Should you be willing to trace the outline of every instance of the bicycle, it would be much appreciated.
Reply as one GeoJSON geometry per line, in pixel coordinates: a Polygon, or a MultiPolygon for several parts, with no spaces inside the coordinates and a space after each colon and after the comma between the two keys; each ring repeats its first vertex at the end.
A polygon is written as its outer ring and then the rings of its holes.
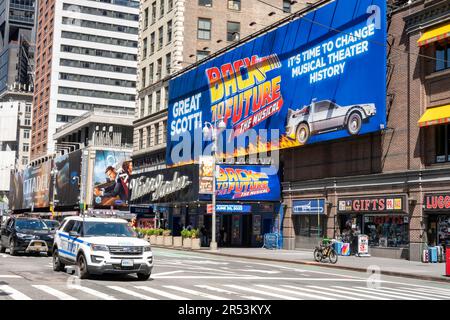
{"type": "Polygon", "coordinates": [[[334,264],[337,263],[338,257],[338,256],[333,246],[333,242],[329,242],[331,243],[325,245],[322,243],[314,249],[314,258],[316,262],[322,262],[326,259],[328,258],[330,262],[330,263],[334,264]]]}

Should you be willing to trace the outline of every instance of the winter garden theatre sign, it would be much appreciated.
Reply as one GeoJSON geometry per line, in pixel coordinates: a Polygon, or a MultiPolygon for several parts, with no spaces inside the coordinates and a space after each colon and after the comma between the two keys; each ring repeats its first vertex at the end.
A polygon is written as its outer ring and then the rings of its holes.
{"type": "Polygon", "coordinates": [[[159,200],[186,188],[193,183],[187,175],[182,175],[177,171],[175,171],[171,179],[167,181],[163,174],[158,174],[154,177],[141,176],[137,178],[132,179],[130,183],[130,188],[132,192],[130,199],[131,202],[135,200],[151,194],[151,201],[155,201],[159,200]]]}

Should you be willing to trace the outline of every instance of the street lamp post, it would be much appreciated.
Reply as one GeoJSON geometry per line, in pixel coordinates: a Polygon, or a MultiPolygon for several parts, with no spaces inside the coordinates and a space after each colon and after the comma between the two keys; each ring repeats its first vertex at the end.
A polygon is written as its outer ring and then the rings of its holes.
{"type": "Polygon", "coordinates": [[[203,129],[204,136],[208,136],[211,131],[211,136],[213,143],[211,151],[212,151],[212,157],[213,161],[212,172],[213,179],[212,186],[212,238],[210,244],[210,250],[217,250],[216,231],[216,162],[217,140],[219,132],[227,127],[225,123],[221,118],[217,125],[217,120],[213,124],[209,122],[205,122],[205,125],[203,129]]]}

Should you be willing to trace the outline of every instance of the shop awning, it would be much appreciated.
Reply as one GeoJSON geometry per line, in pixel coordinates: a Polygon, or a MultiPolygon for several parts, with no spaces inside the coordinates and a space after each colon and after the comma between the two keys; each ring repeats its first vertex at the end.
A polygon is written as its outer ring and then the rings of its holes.
{"type": "Polygon", "coordinates": [[[419,120],[418,122],[420,127],[424,127],[429,126],[445,123],[450,123],[450,103],[449,105],[438,107],[428,109],[422,116],[419,120]]]}
{"type": "Polygon", "coordinates": [[[423,33],[423,34],[418,41],[418,46],[422,46],[450,37],[450,23],[446,24],[446,25],[434,28],[427,31],[423,33]]]}

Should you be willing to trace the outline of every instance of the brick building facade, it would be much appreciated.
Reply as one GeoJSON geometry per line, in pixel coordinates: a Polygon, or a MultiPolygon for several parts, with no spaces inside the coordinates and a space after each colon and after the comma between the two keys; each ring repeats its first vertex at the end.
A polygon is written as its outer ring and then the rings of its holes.
{"type": "Polygon", "coordinates": [[[413,260],[420,260],[422,251],[427,245],[441,244],[445,246],[449,242],[450,220],[450,209],[450,185],[449,130],[448,126],[450,103],[450,83],[449,42],[448,33],[430,37],[450,26],[449,2],[438,0],[418,0],[411,3],[407,1],[390,1],[388,13],[387,76],[387,126],[383,131],[362,136],[286,150],[281,153],[283,168],[283,202],[285,206],[284,229],[284,247],[288,249],[301,248],[310,248],[323,236],[335,237],[346,232],[346,228],[354,228],[369,235],[372,255],[413,260]],[[292,212],[293,202],[303,199],[325,199],[325,213],[324,217],[301,216],[292,212]],[[398,201],[398,211],[385,208],[376,214],[374,209],[363,210],[347,207],[352,203],[360,203],[361,199],[369,200],[398,201]],[[433,114],[436,121],[423,122],[433,114]],[[441,201],[438,206],[432,206],[432,199],[441,201]],[[445,205],[445,199],[449,200],[449,206],[445,205]],[[427,45],[422,45],[428,36],[427,45]]]}

